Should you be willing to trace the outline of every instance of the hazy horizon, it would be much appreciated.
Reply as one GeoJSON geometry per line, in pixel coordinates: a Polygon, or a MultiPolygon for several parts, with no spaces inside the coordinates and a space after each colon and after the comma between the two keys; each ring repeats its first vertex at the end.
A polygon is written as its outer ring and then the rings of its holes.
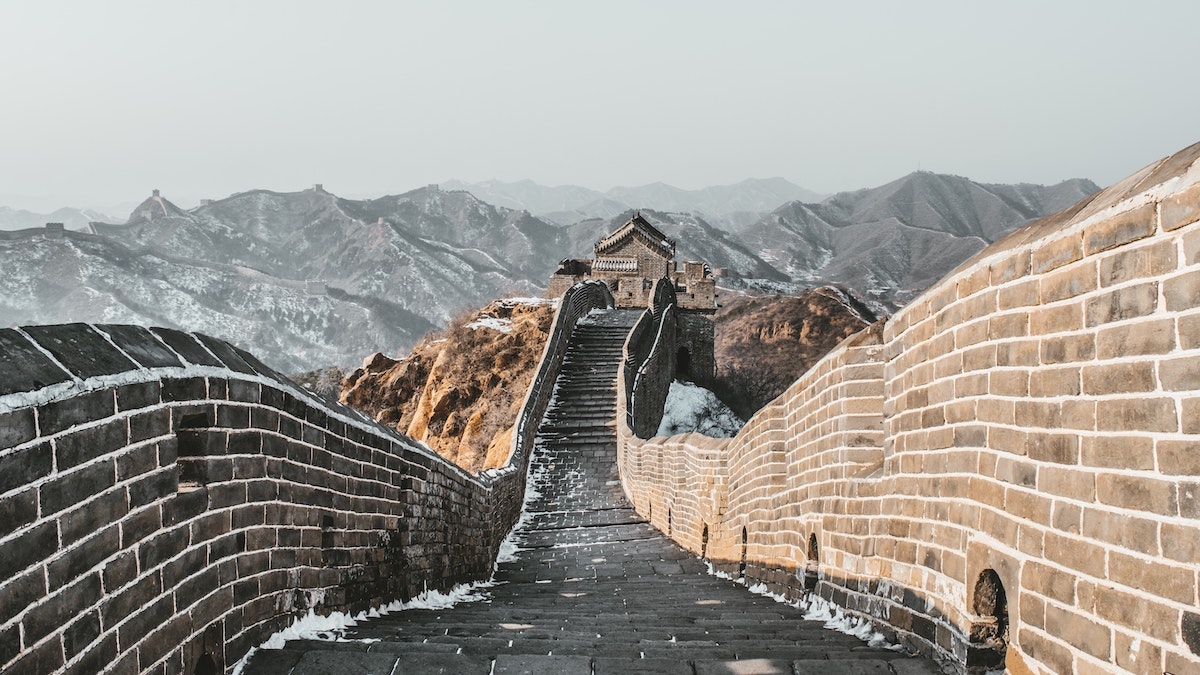
{"type": "Polygon", "coordinates": [[[578,185],[597,190],[661,182],[688,189],[777,176],[822,194],[881,185],[919,169],[990,183],[1052,183],[1082,177],[1106,185],[1200,139],[1193,117],[1200,94],[1181,77],[1200,4],[1180,1],[1140,3],[1092,2],[968,4],[945,1],[900,4],[873,1],[848,8],[760,2],[730,6],[717,2],[608,3],[598,6],[476,3],[439,6],[363,2],[335,9],[314,2],[208,3],[202,5],[42,3],[5,8],[0,26],[0,53],[10,65],[0,79],[8,104],[0,110],[0,205],[39,211],[68,206],[104,210],[138,202],[154,188],[184,204],[256,188],[293,192],[318,181],[345,197],[393,194],[455,177],[466,182],[531,180],[543,185],[578,185]]]}

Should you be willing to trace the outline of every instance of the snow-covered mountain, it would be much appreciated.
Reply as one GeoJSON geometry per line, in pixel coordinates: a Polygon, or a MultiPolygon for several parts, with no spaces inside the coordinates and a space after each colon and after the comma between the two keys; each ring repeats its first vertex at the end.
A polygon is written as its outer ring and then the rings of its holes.
{"type": "Polygon", "coordinates": [[[16,209],[0,206],[0,231],[12,231],[31,228],[42,228],[48,222],[63,222],[66,229],[77,230],[86,230],[90,221],[111,221],[112,217],[90,209],[60,208],[48,214],[36,213],[21,209],[16,209]]]}
{"type": "MultiPolygon", "coordinates": [[[[364,200],[344,199],[319,189],[287,193],[253,190],[185,210],[156,194],[139,205],[124,224],[92,223],[91,233],[73,232],[68,217],[43,216],[25,226],[68,221],[68,231],[60,238],[44,229],[0,233],[0,326],[79,321],[140,323],[201,331],[236,343],[284,372],[353,365],[370,353],[404,354],[422,334],[460,312],[509,293],[537,295],[561,258],[589,256],[592,244],[633,215],[631,209],[562,226],[518,210],[494,206],[465,191],[450,191],[431,186],[402,194],[364,200]]],[[[1090,181],[1076,180],[1053,186],[979,184],[960,177],[916,173],[878,188],[835,195],[820,203],[790,202],[734,233],[695,213],[644,208],[640,211],[676,241],[679,260],[702,260],[731,272],[720,283],[735,289],[794,292],[835,283],[864,298],[877,311],[889,311],[938,279],[993,240],[1029,220],[1065,207],[1097,189],[1090,181]]]]}
{"type": "Polygon", "coordinates": [[[1027,222],[1065,208],[1100,189],[1090,181],[1076,178],[1052,186],[980,184],[963,177],[917,172],[880,187],[836,194],[815,205],[798,201],[787,203],[737,233],[743,243],[788,279],[819,285],[834,283],[848,287],[885,311],[898,307],[995,239],[1027,222]]]}
{"type": "Polygon", "coordinates": [[[732,185],[712,186],[694,190],[685,190],[661,182],[632,187],[616,187],[604,192],[572,185],[556,186],[543,186],[528,180],[514,182],[492,181],[469,183],[453,180],[442,185],[446,188],[466,190],[488,202],[511,208],[527,210],[534,214],[565,225],[592,218],[609,218],[628,210],[646,208],[702,215],[714,224],[732,229],[746,220],[745,213],[763,214],[788,201],[798,200],[815,201],[821,196],[782,178],[748,179],[732,185]]]}

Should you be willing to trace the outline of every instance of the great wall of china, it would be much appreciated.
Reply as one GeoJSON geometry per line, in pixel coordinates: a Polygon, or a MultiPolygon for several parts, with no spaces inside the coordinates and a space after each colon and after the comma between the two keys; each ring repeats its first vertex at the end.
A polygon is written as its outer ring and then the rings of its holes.
{"type": "MultiPolygon", "coordinates": [[[[1200,672],[1200,155],[1199,144],[1155,164],[1077,207],[1025,227],[990,247],[886,321],[848,339],[729,440],[693,435],[644,439],[676,367],[673,292],[661,291],[625,346],[626,371],[617,377],[617,451],[623,489],[639,513],[680,544],[731,572],[790,596],[812,591],[874,622],[900,642],[964,669],[1004,659],[1011,672],[1200,672]]],[[[614,301],[602,284],[582,284],[567,292],[519,422],[509,466],[473,477],[354,411],[314,398],[246,354],[216,340],[166,330],[79,325],[0,330],[0,665],[3,672],[220,672],[307,608],[351,611],[488,576],[500,541],[518,517],[535,428],[547,409],[573,326],[590,310],[614,301]]]]}

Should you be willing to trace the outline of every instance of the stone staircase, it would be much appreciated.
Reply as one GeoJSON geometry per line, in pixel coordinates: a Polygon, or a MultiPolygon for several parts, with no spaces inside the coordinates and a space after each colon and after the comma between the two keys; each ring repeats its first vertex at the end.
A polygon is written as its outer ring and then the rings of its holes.
{"type": "Polygon", "coordinates": [[[347,642],[291,641],[281,650],[259,650],[243,671],[246,675],[391,674],[407,673],[592,675],[631,673],[702,675],[721,673],[835,674],[839,673],[926,674],[941,672],[931,662],[880,649],[802,618],[801,611],[750,593],[739,585],[706,574],[706,564],[661,535],[633,511],[622,493],[616,468],[615,389],[623,342],[639,311],[613,310],[586,318],[574,331],[552,402],[539,429],[537,448],[531,462],[531,488],[536,491],[514,536],[520,550],[515,561],[500,564],[486,601],[461,604],[448,610],[408,610],[363,623],[347,633],[347,642]]]}

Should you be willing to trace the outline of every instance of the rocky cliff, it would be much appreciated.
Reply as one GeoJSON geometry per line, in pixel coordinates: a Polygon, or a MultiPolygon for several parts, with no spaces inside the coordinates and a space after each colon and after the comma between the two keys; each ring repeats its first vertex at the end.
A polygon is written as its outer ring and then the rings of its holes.
{"type": "Polygon", "coordinates": [[[341,401],[371,414],[375,419],[423,442],[460,467],[473,472],[501,466],[507,461],[513,425],[544,348],[554,314],[553,303],[534,299],[506,299],[493,302],[478,311],[461,313],[443,330],[424,337],[408,355],[398,360],[376,353],[344,380],[341,401]]]}

